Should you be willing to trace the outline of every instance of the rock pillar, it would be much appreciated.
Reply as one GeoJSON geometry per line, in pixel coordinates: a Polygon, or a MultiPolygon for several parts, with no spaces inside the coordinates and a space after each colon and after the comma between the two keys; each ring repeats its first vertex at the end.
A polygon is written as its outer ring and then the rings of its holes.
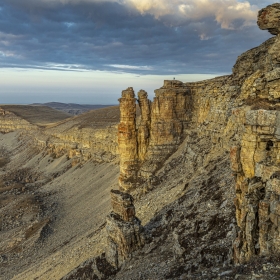
{"type": "Polygon", "coordinates": [[[142,162],[144,159],[149,145],[150,133],[151,113],[151,102],[148,98],[147,92],[141,89],[138,93],[138,101],[141,112],[141,118],[140,123],[138,128],[138,132],[137,137],[138,135],[138,152],[139,158],[142,162]]]}
{"type": "Polygon", "coordinates": [[[120,159],[120,167],[119,186],[121,190],[127,190],[135,187],[137,179],[138,161],[138,156],[137,152],[138,146],[137,142],[136,121],[136,100],[133,88],[130,87],[126,90],[122,91],[122,96],[119,100],[120,104],[120,123],[118,126],[118,140],[120,159]]]}
{"type": "Polygon", "coordinates": [[[133,204],[133,200],[132,196],[126,193],[116,190],[111,190],[111,200],[113,211],[107,216],[107,220],[106,229],[108,235],[107,240],[108,244],[107,247],[106,258],[110,264],[117,268],[121,266],[124,261],[131,256],[131,253],[140,248],[144,245],[145,239],[144,234],[144,230],[139,219],[135,215],[135,209],[133,204]]]}

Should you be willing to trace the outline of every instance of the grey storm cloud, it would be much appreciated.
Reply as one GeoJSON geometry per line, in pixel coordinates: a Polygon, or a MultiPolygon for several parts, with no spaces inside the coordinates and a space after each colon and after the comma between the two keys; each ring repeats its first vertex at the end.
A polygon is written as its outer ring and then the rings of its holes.
{"type": "Polygon", "coordinates": [[[268,32],[260,31],[256,25],[257,10],[274,2],[264,1],[249,1],[224,0],[108,0],[0,0],[0,67],[10,67],[70,70],[95,70],[118,71],[143,74],[194,73],[229,73],[238,55],[247,50],[258,45],[270,36],[268,32]]]}

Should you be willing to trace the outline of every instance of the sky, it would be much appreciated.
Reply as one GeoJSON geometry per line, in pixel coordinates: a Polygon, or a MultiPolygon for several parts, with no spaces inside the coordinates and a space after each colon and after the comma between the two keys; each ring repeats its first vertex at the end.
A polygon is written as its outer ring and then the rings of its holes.
{"type": "Polygon", "coordinates": [[[53,101],[69,103],[94,104],[117,104],[122,90],[132,86],[136,92],[141,89],[146,90],[152,99],[154,90],[163,86],[163,80],[175,78],[184,82],[202,80],[231,73],[232,68],[238,56],[247,50],[257,46],[272,36],[266,31],[261,31],[256,24],[258,10],[276,1],[205,0],[4,0],[0,0],[0,104],[27,104],[35,102],[48,102],[53,101]]]}

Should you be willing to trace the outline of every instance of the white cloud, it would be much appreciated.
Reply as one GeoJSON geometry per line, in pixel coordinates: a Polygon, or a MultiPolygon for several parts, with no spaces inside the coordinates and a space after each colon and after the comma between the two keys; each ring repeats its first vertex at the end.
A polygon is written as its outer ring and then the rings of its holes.
{"type": "Polygon", "coordinates": [[[143,70],[147,71],[152,70],[154,69],[150,66],[141,66],[125,65],[115,64],[111,64],[109,65],[105,65],[107,66],[115,68],[123,69],[138,70],[143,70]]]}
{"type": "Polygon", "coordinates": [[[125,4],[132,6],[142,13],[149,13],[159,19],[163,18],[165,16],[170,16],[177,22],[181,22],[193,20],[200,20],[206,17],[214,17],[223,29],[234,29],[234,21],[238,20],[242,20],[244,25],[249,25],[252,21],[256,22],[257,11],[259,8],[251,4],[247,1],[243,2],[239,2],[235,0],[163,0],[125,0],[125,4]]]}

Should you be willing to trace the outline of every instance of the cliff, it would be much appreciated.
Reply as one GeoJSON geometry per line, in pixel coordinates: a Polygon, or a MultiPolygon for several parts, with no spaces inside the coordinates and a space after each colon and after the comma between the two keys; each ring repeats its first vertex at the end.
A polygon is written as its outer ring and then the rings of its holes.
{"type": "Polygon", "coordinates": [[[23,129],[27,131],[29,130],[36,129],[36,126],[21,118],[17,116],[13,113],[9,111],[3,110],[5,109],[0,108],[0,132],[5,133],[21,129],[23,129]]]}
{"type": "MultiPolygon", "coordinates": [[[[88,114],[55,124],[40,130],[36,129],[32,136],[36,144],[55,161],[64,157],[72,159],[72,167],[77,163],[96,162],[109,162],[119,158],[120,165],[119,190],[111,191],[111,212],[107,216],[104,231],[100,230],[94,236],[106,241],[102,249],[92,252],[93,258],[83,262],[62,279],[170,279],[239,279],[251,279],[255,277],[248,264],[259,257],[256,266],[266,260],[264,268],[258,268],[263,279],[273,279],[273,265],[269,265],[270,259],[276,258],[280,250],[279,238],[280,210],[279,200],[280,192],[279,142],[280,136],[280,70],[279,4],[273,4],[259,12],[258,23],[261,29],[266,29],[274,36],[259,46],[239,56],[230,75],[200,82],[186,83],[175,80],[166,80],[161,88],[156,90],[154,99],[150,102],[146,90],[140,90],[137,96],[131,86],[122,92],[119,108],[107,108],[105,122],[95,123],[95,114],[88,114]],[[136,115],[139,103],[140,116],[136,115]]],[[[44,267],[45,278],[50,277],[51,265],[44,267]]],[[[98,213],[105,219],[104,210],[100,208],[98,213]]],[[[275,273],[279,276],[279,268],[275,267],[275,273]]],[[[69,266],[72,270],[77,261],[69,266]]],[[[113,165],[108,165],[107,174],[113,165]]]]}
{"type": "Polygon", "coordinates": [[[74,164],[92,159],[101,162],[110,162],[115,160],[118,156],[117,131],[117,124],[119,120],[119,108],[116,106],[92,111],[70,119],[68,114],[65,114],[45,106],[27,106],[5,105],[0,111],[0,132],[7,133],[19,130],[24,134],[28,134],[33,140],[33,145],[56,158],[66,155],[73,160],[74,164]]]}
{"type": "MultiPolygon", "coordinates": [[[[120,135],[121,126],[119,126],[119,143],[123,143],[120,152],[120,176],[121,180],[120,188],[136,194],[139,189],[145,187],[151,189],[162,184],[160,170],[167,160],[178,148],[190,131],[195,131],[197,139],[208,137],[210,152],[207,156],[208,160],[216,154],[230,151],[231,161],[236,180],[235,190],[236,194],[235,203],[238,236],[234,242],[234,262],[241,263],[248,261],[257,255],[266,256],[279,252],[278,228],[280,215],[279,206],[279,149],[279,128],[280,116],[278,112],[280,107],[279,99],[280,87],[280,43],[279,18],[280,4],[274,4],[260,11],[258,17],[258,23],[261,29],[266,29],[275,36],[264,43],[260,46],[241,55],[234,66],[232,75],[195,83],[183,83],[179,81],[164,81],[163,87],[155,91],[156,96],[152,102],[148,100],[146,92],[141,90],[138,96],[138,100],[141,111],[141,119],[137,125],[135,114],[135,100],[133,93],[127,100],[125,96],[119,101],[126,106],[121,106],[121,115],[130,114],[130,123],[127,127],[127,132],[126,142],[122,142],[120,135]]],[[[128,89],[133,92],[132,88],[128,89]]]]}

